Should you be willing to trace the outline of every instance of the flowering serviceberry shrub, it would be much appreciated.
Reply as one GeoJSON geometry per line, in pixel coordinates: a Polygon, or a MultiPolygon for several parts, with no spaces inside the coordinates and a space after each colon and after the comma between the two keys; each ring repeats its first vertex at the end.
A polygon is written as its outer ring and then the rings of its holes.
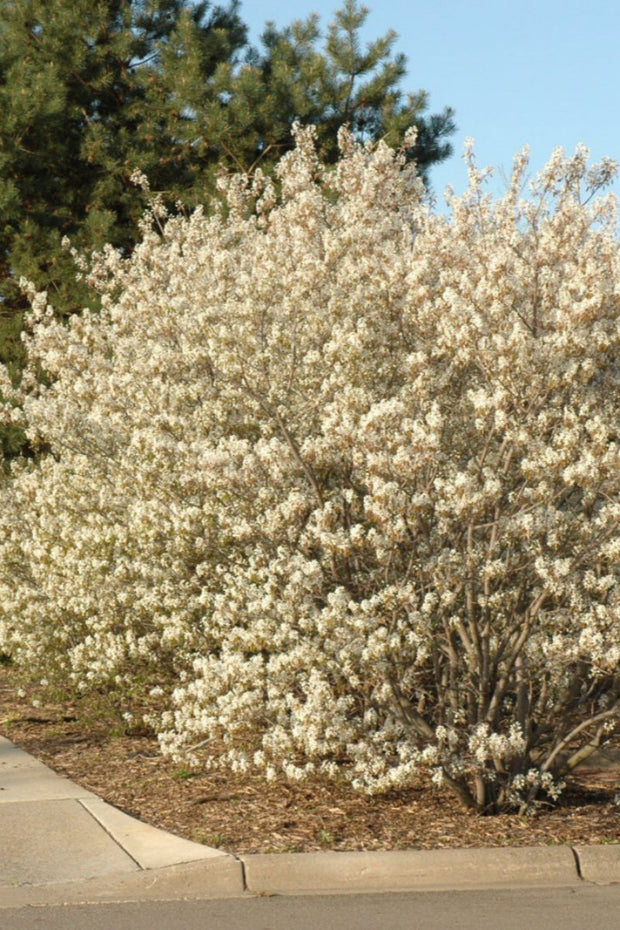
{"type": "Polygon", "coordinates": [[[44,294],[33,294],[27,369],[19,387],[2,377],[5,416],[23,427],[40,457],[14,465],[0,492],[0,647],[33,676],[85,695],[107,691],[128,714],[146,704],[165,753],[208,767],[263,770],[267,778],[343,777],[369,793],[406,787],[422,767],[476,810],[522,809],[561,792],[563,779],[620,725],[620,256],[613,199],[599,194],[616,169],[610,161],[588,169],[585,148],[568,157],[560,149],[526,190],[527,153],[518,156],[504,197],[493,199],[469,149],[470,187],[461,198],[448,193],[449,216],[434,211],[412,166],[383,144],[363,147],[342,131],[340,160],[332,169],[321,164],[310,129],[302,130],[271,181],[259,175],[221,179],[221,200],[189,215],[166,218],[156,202],[132,257],[104,249],[83,272],[101,295],[101,309],[58,324],[44,294]]]}

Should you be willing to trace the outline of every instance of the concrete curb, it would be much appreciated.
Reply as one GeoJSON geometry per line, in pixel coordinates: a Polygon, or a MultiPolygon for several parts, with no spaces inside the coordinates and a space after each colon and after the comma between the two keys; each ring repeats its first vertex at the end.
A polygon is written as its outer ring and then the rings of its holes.
{"type": "Polygon", "coordinates": [[[620,844],[606,844],[595,846],[576,846],[574,850],[579,866],[580,876],[584,881],[596,884],[611,884],[620,883],[620,844]]]}
{"type": "Polygon", "coordinates": [[[575,857],[570,847],[559,847],[446,849],[340,853],[326,852],[302,854],[250,855],[240,857],[244,864],[247,891],[257,894],[270,894],[368,892],[396,892],[444,889],[457,889],[525,885],[571,885],[580,881],[575,857]]]}
{"type": "Polygon", "coordinates": [[[127,854],[144,870],[158,869],[205,859],[228,859],[233,858],[222,851],[184,839],[161,829],[146,824],[126,814],[99,798],[81,799],[80,803],[127,854]]]}
{"type": "Polygon", "coordinates": [[[141,870],[100,876],[84,881],[67,881],[50,884],[28,885],[23,884],[4,887],[0,887],[0,926],[3,926],[2,910],[6,908],[34,907],[38,906],[131,903],[148,901],[207,900],[244,897],[245,893],[242,864],[232,856],[226,856],[152,870],[141,870]]]}
{"type": "Polygon", "coordinates": [[[97,877],[89,880],[0,888],[0,908],[61,904],[94,904],[147,901],[219,899],[249,895],[321,895],[325,894],[460,891],[521,887],[577,887],[587,884],[611,884],[620,882],[620,845],[580,848],[583,861],[571,847],[535,847],[451,850],[289,854],[255,854],[237,858],[227,854],[181,865],[97,877]],[[586,867],[588,878],[583,879],[580,874],[582,862],[586,867]]]}

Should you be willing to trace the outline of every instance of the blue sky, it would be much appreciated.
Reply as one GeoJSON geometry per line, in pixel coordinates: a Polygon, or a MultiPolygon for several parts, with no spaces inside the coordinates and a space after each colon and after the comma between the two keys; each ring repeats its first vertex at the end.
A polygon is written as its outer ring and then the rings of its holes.
{"type": "MultiPolygon", "coordinates": [[[[409,72],[401,88],[406,91],[422,88],[430,93],[430,113],[453,106],[458,129],[452,138],[455,155],[431,172],[432,187],[439,196],[448,183],[460,192],[466,187],[466,174],[461,156],[465,137],[474,137],[479,164],[496,166],[492,189],[499,193],[503,189],[502,174],[510,174],[513,154],[527,142],[531,148],[531,169],[539,170],[557,145],[571,152],[579,141],[587,144],[595,161],[606,155],[620,161],[620,0],[448,0],[366,0],[370,10],[364,36],[369,41],[393,29],[400,35],[394,50],[405,53],[409,72]]],[[[241,17],[250,28],[250,40],[256,45],[265,22],[271,19],[281,26],[316,11],[324,29],[342,3],[327,0],[241,0],[241,17]]],[[[620,182],[613,189],[620,195],[620,182]]]]}

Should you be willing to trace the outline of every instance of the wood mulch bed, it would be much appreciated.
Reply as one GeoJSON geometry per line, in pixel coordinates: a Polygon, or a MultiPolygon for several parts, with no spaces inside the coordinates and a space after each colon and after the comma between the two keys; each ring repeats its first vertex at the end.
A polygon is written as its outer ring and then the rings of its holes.
{"type": "Polygon", "coordinates": [[[436,789],[423,779],[409,789],[378,797],[359,796],[346,785],[327,781],[293,784],[282,781],[268,784],[259,777],[218,773],[195,774],[161,757],[156,740],[150,736],[111,735],[104,723],[83,722],[69,705],[49,704],[35,705],[31,694],[21,698],[16,695],[14,671],[0,666],[0,733],[39,759],[130,815],[189,839],[236,853],[335,850],[376,850],[418,848],[620,843],[620,740],[584,772],[571,780],[557,809],[542,809],[525,819],[514,815],[482,816],[466,811],[448,792],[436,789]]]}

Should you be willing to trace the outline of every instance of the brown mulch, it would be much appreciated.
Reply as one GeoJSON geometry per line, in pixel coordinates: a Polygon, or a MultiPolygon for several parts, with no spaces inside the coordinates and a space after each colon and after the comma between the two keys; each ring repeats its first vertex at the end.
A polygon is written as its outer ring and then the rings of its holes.
{"type": "Polygon", "coordinates": [[[14,671],[0,666],[0,734],[118,808],[146,822],[192,840],[237,853],[331,850],[378,850],[382,849],[620,843],[620,740],[610,754],[570,781],[558,809],[543,809],[525,819],[514,815],[482,816],[466,811],[449,793],[436,789],[424,780],[409,789],[380,797],[359,796],[345,785],[324,781],[301,784],[266,783],[258,777],[218,773],[195,774],[160,756],[157,741],[151,736],[111,735],[105,724],[80,721],[70,706],[46,703],[35,707],[32,695],[16,696],[14,671]]]}

